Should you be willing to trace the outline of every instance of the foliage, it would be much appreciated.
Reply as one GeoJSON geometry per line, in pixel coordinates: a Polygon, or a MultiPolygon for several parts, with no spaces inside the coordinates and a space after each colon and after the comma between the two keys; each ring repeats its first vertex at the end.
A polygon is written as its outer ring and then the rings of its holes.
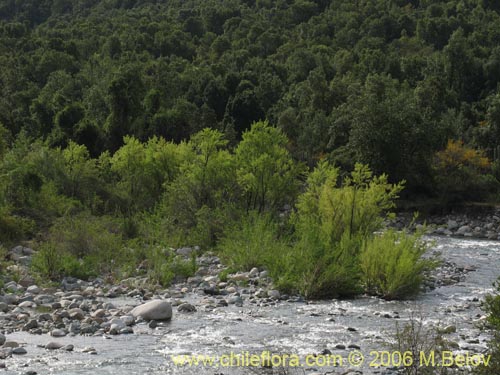
{"type": "Polygon", "coordinates": [[[124,245],[117,223],[107,217],[93,217],[85,212],[80,215],[58,219],[50,229],[47,241],[41,244],[41,250],[36,254],[39,261],[35,263],[35,269],[52,279],[62,276],[77,276],[87,278],[92,275],[109,275],[118,270],[128,260],[124,252],[124,245]]]}
{"type": "Polygon", "coordinates": [[[495,283],[496,289],[496,293],[486,297],[484,309],[488,314],[487,323],[487,327],[492,335],[492,337],[488,344],[488,350],[487,355],[492,355],[488,365],[489,366],[478,366],[473,373],[481,375],[496,373],[500,370],[500,279],[495,283]]]}
{"type": "Polygon", "coordinates": [[[252,211],[238,222],[226,228],[224,236],[218,244],[219,253],[224,260],[231,268],[249,271],[252,267],[261,267],[268,266],[278,257],[287,252],[287,245],[285,240],[278,238],[278,228],[276,223],[267,215],[259,215],[257,211],[252,211]]]}
{"type": "Polygon", "coordinates": [[[499,183],[491,174],[491,161],[485,156],[483,152],[464,145],[462,141],[449,140],[445,149],[436,153],[435,159],[433,165],[435,172],[437,186],[445,203],[464,200],[477,200],[478,197],[488,198],[497,191],[499,183]]]}
{"type": "Polygon", "coordinates": [[[268,269],[276,285],[285,291],[297,291],[309,298],[349,297],[361,293],[364,280],[369,293],[384,293],[387,298],[405,298],[418,291],[423,274],[431,265],[430,261],[420,260],[426,248],[421,241],[421,234],[406,236],[389,232],[380,238],[373,238],[373,232],[381,228],[384,213],[392,207],[403,184],[393,185],[388,183],[386,176],[374,176],[367,166],[357,165],[351,175],[345,178],[341,186],[337,185],[339,170],[321,161],[308,177],[306,191],[300,195],[291,219],[294,229],[292,239],[287,235],[287,231],[270,216],[253,211],[234,225],[227,228],[218,246],[221,256],[230,266],[240,269],[249,269],[253,267],[264,267],[268,269]],[[372,253],[376,253],[377,257],[371,260],[372,253]]]}
{"type": "Polygon", "coordinates": [[[410,234],[393,230],[387,230],[380,235],[370,239],[363,245],[363,249],[360,255],[360,265],[363,275],[363,283],[371,294],[380,295],[386,299],[400,299],[417,294],[420,290],[424,275],[435,265],[435,261],[431,259],[423,259],[422,256],[426,253],[428,246],[421,238],[422,233],[410,234]]]}
{"type": "MultiPolygon", "coordinates": [[[[79,0],[16,4],[9,2],[0,7],[0,62],[4,69],[0,77],[0,122],[9,140],[24,132],[34,138],[43,138],[49,145],[64,148],[72,142],[85,146],[94,158],[106,150],[114,154],[123,144],[125,135],[143,142],[155,136],[178,143],[205,128],[224,130],[229,141],[236,141],[257,121],[265,119],[278,125],[286,134],[292,155],[311,166],[326,155],[348,169],[358,162],[368,164],[377,174],[388,173],[394,181],[406,180],[409,194],[436,194],[431,172],[432,155],[443,147],[449,138],[460,138],[475,148],[482,148],[492,160],[498,147],[499,113],[500,50],[496,43],[500,16],[494,1],[394,2],[389,6],[382,0],[370,2],[284,1],[273,7],[268,1],[226,1],[152,2],[148,0],[104,2],[79,0]]],[[[122,195],[140,187],[122,186],[122,195]]],[[[151,204],[141,190],[143,201],[139,206],[151,204]]],[[[247,180],[244,186],[249,190],[252,182],[247,180]]]]}
{"type": "Polygon", "coordinates": [[[261,212],[265,210],[276,210],[282,208],[285,203],[292,203],[298,190],[297,178],[301,172],[300,166],[295,163],[286,148],[287,139],[281,131],[270,126],[268,122],[261,121],[253,124],[250,130],[243,133],[242,139],[235,151],[237,164],[237,175],[239,184],[244,194],[244,199],[246,210],[257,210],[261,212]]]}
{"type": "Polygon", "coordinates": [[[402,374],[409,375],[431,375],[435,374],[444,375],[450,372],[446,366],[440,367],[441,364],[439,360],[441,351],[450,350],[446,341],[444,340],[436,327],[432,327],[425,323],[422,314],[411,313],[409,320],[403,325],[396,323],[395,343],[393,346],[393,350],[401,354],[403,358],[402,374]],[[436,366],[430,364],[427,366],[419,360],[421,353],[434,353],[436,360],[436,366]],[[405,364],[404,359],[405,353],[408,353],[407,357],[412,359],[405,364]]]}

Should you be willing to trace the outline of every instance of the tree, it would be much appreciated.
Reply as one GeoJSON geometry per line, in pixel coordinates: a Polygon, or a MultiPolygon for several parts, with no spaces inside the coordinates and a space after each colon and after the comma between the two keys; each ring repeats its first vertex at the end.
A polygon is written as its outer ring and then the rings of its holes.
{"type": "Polygon", "coordinates": [[[284,204],[291,204],[298,191],[298,178],[304,170],[302,165],[295,162],[286,148],[287,140],[282,132],[265,121],[261,121],[253,124],[250,129],[243,133],[242,139],[235,151],[236,157],[238,182],[244,194],[244,205],[247,210],[257,210],[261,212],[267,210],[276,211],[282,209],[284,204]]]}

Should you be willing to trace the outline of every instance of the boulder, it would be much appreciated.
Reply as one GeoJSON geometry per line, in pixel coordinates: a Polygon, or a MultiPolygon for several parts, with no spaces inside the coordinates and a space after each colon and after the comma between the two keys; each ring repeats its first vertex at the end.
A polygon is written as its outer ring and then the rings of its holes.
{"type": "Polygon", "coordinates": [[[153,300],[141,305],[134,308],[130,313],[136,318],[140,316],[146,320],[166,320],[171,319],[172,315],[172,309],[171,304],[165,301],[159,300],[153,300]]]}

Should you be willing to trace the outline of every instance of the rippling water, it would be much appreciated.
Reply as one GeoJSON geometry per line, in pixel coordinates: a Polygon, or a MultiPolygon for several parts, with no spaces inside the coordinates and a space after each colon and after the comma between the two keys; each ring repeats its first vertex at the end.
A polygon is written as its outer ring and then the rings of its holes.
{"type": "MultiPolygon", "coordinates": [[[[387,301],[366,297],[345,301],[325,301],[310,303],[282,303],[277,306],[260,307],[246,303],[243,307],[230,306],[208,311],[199,311],[193,314],[177,314],[171,322],[163,324],[153,331],[145,325],[134,326],[135,334],[115,336],[110,339],[76,336],[56,340],[62,343],[75,345],[75,352],[50,352],[38,347],[54,340],[47,335],[37,336],[21,333],[8,334],[8,339],[26,343],[27,355],[5,360],[9,370],[3,370],[4,374],[24,374],[28,369],[43,374],[253,374],[257,370],[246,368],[180,367],[173,365],[171,355],[194,354],[212,355],[260,353],[265,350],[275,353],[297,354],[302,360],[307,355],[327,349],[346,358],[350,351],[334,349],[338,343],[347,346],[354,344],[360,347],[359,351],[366,355],[372,350],[384,350],[393,338],[396,322],[402,323],[415,313],[423,317],[427,325],[456,325],[457,332],[447,336],[465,350],[485,350],[487,339],[476,326],[484,314],[474,298],[483,299],[486,294],[493,292],[492,284],[500,273],[500,242],[444,238],[433,238],[443,258],[463,267],[475,267],[475,271],[467,273],[464,281],[450,286],[444,286],[421,295],[414,301],[387,301]],[[94,347],[99,354],[94,355],[78,352],[86,346],[94,347]]],[[[365,363],[363,373],[384,373],[370,367],[365,363]]],[[[202,296],[192,296],[186,299],[196,303],[202,296]]],[[[316,370],[321,373],[327,369],[316,366],[316,370]]],[[[309,374],[301,370],[292,373],[309,374]]]]}

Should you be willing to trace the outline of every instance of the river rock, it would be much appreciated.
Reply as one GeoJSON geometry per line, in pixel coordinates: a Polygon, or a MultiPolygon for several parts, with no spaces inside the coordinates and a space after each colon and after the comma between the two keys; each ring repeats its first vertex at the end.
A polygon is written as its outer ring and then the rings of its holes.
{"type": "Polygon", "coordinates": [[[4,341],[3,347],[6,348],[15,348],[19,347],[19,344],[17,342],[13,341],[6,341],[5,343],[4,341]]]}
{"type": "Polygon", "coordinates": [[[25,348],[21,347],[17,347],[12,350],[12,354],[18,355],[22,355],[27,354],[27,352],[25,348]]]}
{"type": "Polygon", "coordinates": [[[37,320],[33,319],[30,320],[30,321],[23,326],[22,330],[24,331],[28,331],[30,330],[38,327],[38,323],[37,320]]]}
{"type": "Polygon", "coordinates": [[[0,359],[5,359],[11,356],[12,352],[12,349],[10,348],[0,348],[0,359]]]}
{"type": "Polygon", "coordinates": [[[124,322],[126,326],[130,326],[134,324],[135,322],[135,320],[133,316],[131,315],[124,315],[119,318],[124,322]]]}
{"type": "Polygon", "coordinates": [[[458,228],[459,226],[460,225],[456,222],[458,221],[452,220],[448,220],[447,226],[448,230],[454,230],[458,228]]]}
{"type": "Polygon", "coordinates": [[[95,348],[91,347],[85,347],[82,351],[83,353],[87,353],[95,355],[96,353],[97,355],[97,352],[95,348]]]}
{"type": "Polygon", "coordinates": [[[270,290],[266,292],[269,298],[277,300],[280,299],[281,295],[279,291],[277,290],[270,290]]]}
{"type": "Polygon", "coordinates": [[[85,315],[82,309],[78,308],[73,308],[68,311],[69,312],[69,316],[71,319],[82,320],[84,319],[85,315]]]}
{"type": "Polygon", "coordinates": [[[259,276],[259,272],[258,268],[255,267],[251,269],[249,273],[248,272],[249,277],[255,277],[259,276]]]}
{"type": "Polygon", "coordinates": [[[50,334],[53,337],[62,337],[66,336],[66,332],[60,329],[55,329],[51,331],[50,334]]]}
{"type": "Polygon", "coordinates": [[[7,312],[9,308],[8,309],[8,305],[4,302],[0,302],[0,312],[7,312]]]}
{"type": "Polygon", "coordinates": [[[45,349],[50,350],[56,350],[62,348],[64,345],[57,342],[49,342],[49,343],[45,345],[45,349]]]}
{"type": "Polygon", "coordinates": [[[0,346],[4,344],[6,340],[6,337],[2,334],[0,334],[0,346]]]}
{"type": "Polygon", "coordinates": [[[172,315],[172,309],[171,304],[165,301],[159,300],[153,300],[142,305],[135,307],[130,313],[136,318],[140,316],[146,320],[166,320],[171,319],[172,315]]]}
{"type": "Polygon", "coordinates": [[[39,294],[41,290],[37,285],[32,285],[28,287],[26,291],[33,294],[39,294]]]}
{"type": "Polygon", "coordinates": [[[182,312],[197,312],[196,307],[189,303],[182,303],[182,304],[178,306],[177,311],[182,312]]]}

